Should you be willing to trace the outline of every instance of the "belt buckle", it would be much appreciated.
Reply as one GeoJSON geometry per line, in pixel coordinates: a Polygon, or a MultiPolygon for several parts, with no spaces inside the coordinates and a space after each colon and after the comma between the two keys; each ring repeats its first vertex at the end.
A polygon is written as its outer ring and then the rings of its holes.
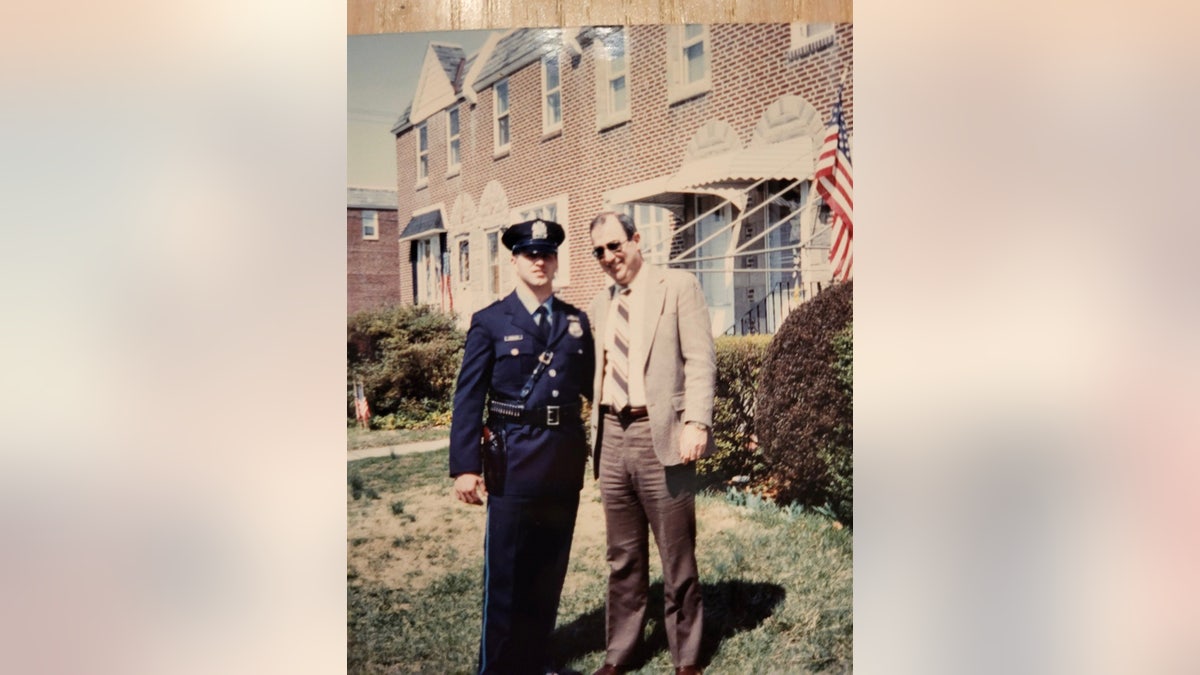
{"type": "Polygon", "coordinates": [[[556,405],[554,406],[546,406],[546,422],[547,426],[558,426],[560,423],[560,407],[556,405]]]}
{"type": "Polygon", "coordinates": [[[551,361],[554,353],[548,350],[541,353],[538,358],[539,362],[545,365],[549,365],[551,361]]]}
{"type": "Polygon", "coordinates": [[[623,427],[628,427],[632,420],[631,413],[631,409],[629,405],[625,405],[616,412],[618,419],[623,427]]]}

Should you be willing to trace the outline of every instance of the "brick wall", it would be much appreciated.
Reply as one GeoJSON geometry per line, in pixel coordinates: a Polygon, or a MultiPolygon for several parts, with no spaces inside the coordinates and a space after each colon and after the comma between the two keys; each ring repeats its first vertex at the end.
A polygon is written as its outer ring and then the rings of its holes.
{"type": "Polygon", "coordinates": [[[347,310],[349,314],[402,302],[400,279],[402,272],[406,267],[398,263],[398,241],[399,234],[397,211],[378,209],[378,239],[370,240],[362,239],[362,209],[347,208],[347,310]]]}
{"type": "MultiPolygon", "coordinates": [[[[607,280],[591,255],[587,224],[602,207],[602,193],[616,187],[672,173],[680,167],[688,143],[701,125],[710,120],[726,121],[736,131],[743,147],[748,145],[763,111],[782,95],[800,95],[827,120],[835,97],[838,77],[853,61],[852,26],[838,26],[835,44],[795,60],[787,58],[790,36],[787,24],[735,24],[710,26],[711,91],[669,106],[667,96],[667,38],[664,26],[635,26],[626,28],[630,69],[629,86],[632,120],[613,128],[597,132],[595,69],[592,46],[586,44],[580,57],[561,49],[563,130],[545,139],[542,134],[540,63],[534,62],[509,77],[512,150],[505,157],[493,158],[493,89],[481,91],[476,105],[461,104],[462,171],[455,177],[446,178],[446,114],[441,112],[428,119],[431,170],[428,185],[416,190],[416,127],[404,131],[396,140],[400,221],[405,224],[413,211],[441,202],[449,215],[459,194],[466,193],[478,205],[485,185],[495,179],[504,189],[510,209],[563,193],[568,195],[567,242],[559,256],[570,255],[570,285],[559,293],[564,300],[585,307],[607,280]]],[[[853,79],[847,83],[844,97],[847,126],[853,131],[853,79]]],[[[485,270],[485,248],[472,239],[472,270],[485,270]]],[[[413,297],[411,273],[406,266],[400,276],[401,297],[408,303],[413,297]]],[[[409,251],[400,251],[400,265],[407,266],[409,251]]],[[[508,253],[502,250],[502,265],[507,265],[508,253]]]]}

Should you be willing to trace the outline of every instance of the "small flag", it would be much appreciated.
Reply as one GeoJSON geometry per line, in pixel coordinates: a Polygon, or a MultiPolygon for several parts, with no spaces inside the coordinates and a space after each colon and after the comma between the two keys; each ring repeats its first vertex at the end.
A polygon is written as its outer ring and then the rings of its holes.
{"type": "Polygon", "coordinates": [[[829,259],[834,265],[833,278],[844,282],[852,275],[853,255],[851,249],[853,238],[853,181],[847,133],[842,106],[842,87],[839,87],[837,100],[834,105],[831,120],[814,175],[817,191],[831,210],[833,243],[830,248],[829,259]]]}

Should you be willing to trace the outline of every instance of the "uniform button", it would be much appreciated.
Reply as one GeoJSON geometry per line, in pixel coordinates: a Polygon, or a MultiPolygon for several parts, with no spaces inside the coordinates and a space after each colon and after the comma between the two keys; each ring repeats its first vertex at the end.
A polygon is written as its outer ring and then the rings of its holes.
{"type": "Polygon", "coordinates": [[[513,348],[510,353],[511,353],[511,355],[515,356],[519,354],[519,350],[517,348],[513,348]]]}
{"type": "Polygon", "coordinates": [[[551,377],[556,377],[556,373],[557,374],[555,369],[550,369],[547,374],[551,377]]]}
{"type": "Polygon", "coordinates": [[[577,353],[581,354],[585,353],[583,351],[583,349],[579,349],[577,353]]]}
{"type": "Polygon", "coordinates": [[[552,396],[557,398],[559,395],[559,391],[557,390],[553,390],[552,392],[552,396]]]}

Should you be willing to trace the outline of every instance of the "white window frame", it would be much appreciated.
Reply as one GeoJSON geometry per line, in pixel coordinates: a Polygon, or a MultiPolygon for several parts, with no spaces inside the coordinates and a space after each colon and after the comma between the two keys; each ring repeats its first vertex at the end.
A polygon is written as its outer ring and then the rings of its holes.
{"type": "Polygon", "coordinates": [[[504,156],[511,150],[512,140],[511,107],[511,91],[508,78],[497,81],[493,88],[493,104],[494,122],[493,126],[494,136],[494,157],[504,156]],[[501,140],[501,120],[505,120],[507,124],[507,139],[502,145],[501,140]],[[500,92],[502,88],[504,92],[504,108],[501,109],[501,99],[500,92]]]}
{"type": "Polygon", "coordinates": [[[561,58],[556,48],[552,53],[544,55],[541,60],[541,69],[543,136],[553,135],[561,132],[563,125],[562,77],[561,64],[561,58]],[[551,69],[553,69],[557,83],[554,87],[550,86],[551,69]],[[557,111],[557,120],[552,119],[557,111]]]}
{"type": "Polygon", "coordinates": [[[668,103],[673,104],[707,92],[712,89],[712,52],[709,26],[705,24],[688,24],[685,25],[668,26],[667,41],[668,56],[667,60],[668,70],[668,103]],[[705,60],[703,75],[693,80],[689,79],[689,63],[686,51],[699,45],[705,60]],[[687,33],[690,27],[699,27],[700,31],[697,35],[689,37],[687,33]]]}
{"type": "Polygon", "coordinates": [[[379,240],[379,226],[378,211],[370,209],[362,210],[361,225],[362,240],[379,240]]]}
{"type": "Polygon", "coordinates": [[[465,286],[470,283],[471,278],[470,269],[470,239],[464,235],[456,240],[455,254],[457,257],[457,277],[460,285],[465,286]]]}
{"type": "Polygon", "coordinates": [[[496,300],[506,294],[504,267],[502,263],[503,259],[501,237],[502,233],[500,227],[493,227],[485,231],[485,246],[484,257],[486,264],[486,277],[484,281],[486,295],[492,300],[496,300]]]}
{"type": "Polygon", "coordinates": [[[622,27],[595,41],[596,87],[597,130],[610,128],[631,120],[631,96],[628,36],[622,27]],[[623,108],[617,108],[614,99],[612,83],[624,78],[625,99],[623,108]],[[615,56],[618,52],[621,57],[621,65],[615,64],[615,56]]]}
{"type": "Polygon", "coordinates": [[[801,23],[795,22],[790,24],[790,43],[787,55],[789,59],[796,59],[814,52],[833,44],[836,34],[836,27],[834,23],[801,23]]]}
{"type": "Polygon", "coordinates": [[[416,132],[416,158],[417,186],[420,187],[427,185],[429,176],[429,141],[428,126],[426,122],[422,122],[417,125],[416,132]],[[424,148],[421,146],[424,140],[424,148]]]}
{"type": "Polygon", "coordinates": [[[447,176],[457,175],[461,170],[461,124],[462,120],[461,107],[456,105],[447,110],[447,176]],[[458,127],[457,134],[454,129],[456,125],[458,127]]]}
{"type": "Polygon", "coordinates": [[[569,286],[571,265],[570,246],[571,239],[567,225],[569,221],[567,208],[568,204],[567,196],[565,193],[541,201],[528,204],[512,209],[510,217],[510,224],[521,222],[538,218],[552,221],[562,225],[567,236],[559,246],[558,267],[554,282],[554,289],[557,290],[569,286]]]}

